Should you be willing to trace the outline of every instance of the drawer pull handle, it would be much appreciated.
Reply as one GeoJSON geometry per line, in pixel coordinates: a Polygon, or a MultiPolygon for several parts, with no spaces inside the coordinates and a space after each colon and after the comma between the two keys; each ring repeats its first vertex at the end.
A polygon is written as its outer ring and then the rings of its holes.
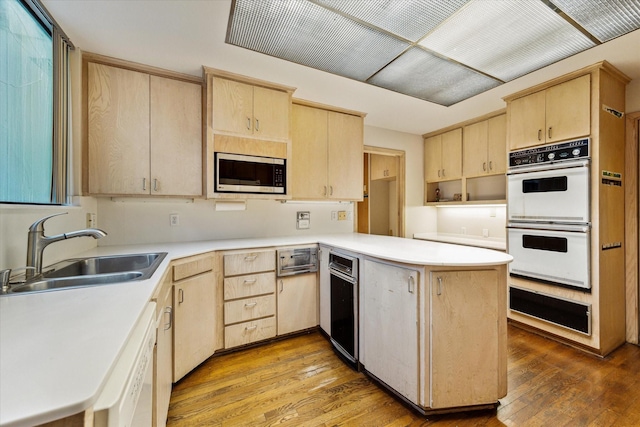
{"type": "Polygon", "coordinates": [[[253,302],[251,303],[245,303],[244,307],[245,306],[247,308],[252,308],[256,306],[257,304],[257,302],[253,302]]]}
{"type": "Polygon", "coordinates": [[[246,260],[244,261],[251,262],[257,259],[258,255],[249,255],[251,256],[247,256],[243,259],[246,260]]]}
{"type": "Polygon", "coordinates": [[[246,332],[247,331],[251,331],[257,329],[257,325],[252,325],[254,326],[249,326],[245,327],[246,332]]]}
{"type": "Polygon", "coordinates": [[[248,285],[255,284],[257,280],[257,279],[253,278],[255,279],[245,279],[243,283],[246,285],[248,285]]]}

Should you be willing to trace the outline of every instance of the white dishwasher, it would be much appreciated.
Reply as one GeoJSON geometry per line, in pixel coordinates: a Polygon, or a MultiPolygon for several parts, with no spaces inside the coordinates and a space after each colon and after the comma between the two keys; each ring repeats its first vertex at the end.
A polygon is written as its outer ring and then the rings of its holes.
{"type": "Polygon", "coordinates": [[[94,406],[94,427],[146,427],[152,425],[153,391],[153,351],[156,339],[155,312],[156,303],[152,302],[148,304],[136,326],[104,388],[94,406]]]}

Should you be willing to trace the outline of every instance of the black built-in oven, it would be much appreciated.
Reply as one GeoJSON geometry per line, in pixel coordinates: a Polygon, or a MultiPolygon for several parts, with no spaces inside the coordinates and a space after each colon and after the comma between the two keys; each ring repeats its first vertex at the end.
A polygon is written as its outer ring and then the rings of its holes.
{"type": "Polygon", "coordinates": [[[332,251],[329,255],[331,316],[331,342],[338,353],[352,368],[357,369],[358,351],[358,258],[332,251]]]}

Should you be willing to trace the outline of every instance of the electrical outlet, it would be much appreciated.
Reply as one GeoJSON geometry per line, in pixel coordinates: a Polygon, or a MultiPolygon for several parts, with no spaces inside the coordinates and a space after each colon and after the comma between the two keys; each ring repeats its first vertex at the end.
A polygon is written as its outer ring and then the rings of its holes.
{"type": "Polygon", "coordinates": [[[179,224],[179,215],[177,214],[170,214],[170,225],[171,227],[178,226],[179,224]]]}
{"type": "Polygon", "coordinates": [[[462,235],[466,235],[467,232],[466,227],[461,227],[461,233],[462,235]]]}
{"type": "Polygon", "coordinates": [[[87,213],[86,216],[86,227],[89,228],[96,228],[97,226],[97,214],[95,213],[87,213]]]}
{"type": "Polygon", "coordinates": [[[338,212],[336,211],[332,211],[331,214],[331,220],[333,221],[337,221],[338,219],[338,212]]]}
{"type": "Polygon", "coordinates": [[[482,232],[483,237],[487,238],[488,236],[489,238],[489,229],[483,229],[482,232]]]}
{"type": "Polygon", "coordinates": [[[343,221],[347,219],[347,215],[346,211],[338,211],[338,219],[339,221],[343,221]]]}

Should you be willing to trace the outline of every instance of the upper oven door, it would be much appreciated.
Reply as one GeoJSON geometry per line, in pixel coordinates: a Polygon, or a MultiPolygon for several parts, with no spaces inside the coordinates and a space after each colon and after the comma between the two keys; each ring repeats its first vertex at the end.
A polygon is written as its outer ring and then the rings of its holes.
{"type": "Polygon", "coordinates": [[[589,186],[590,174],[588,161],[579,161],[571,165],[566,163],[557,165],[533,166],[510,171],[507,177],[508,192],[507,199],[509,221],[526,221],[568,223],[588,223],[590,219],[590,195],[589,186]]]}

